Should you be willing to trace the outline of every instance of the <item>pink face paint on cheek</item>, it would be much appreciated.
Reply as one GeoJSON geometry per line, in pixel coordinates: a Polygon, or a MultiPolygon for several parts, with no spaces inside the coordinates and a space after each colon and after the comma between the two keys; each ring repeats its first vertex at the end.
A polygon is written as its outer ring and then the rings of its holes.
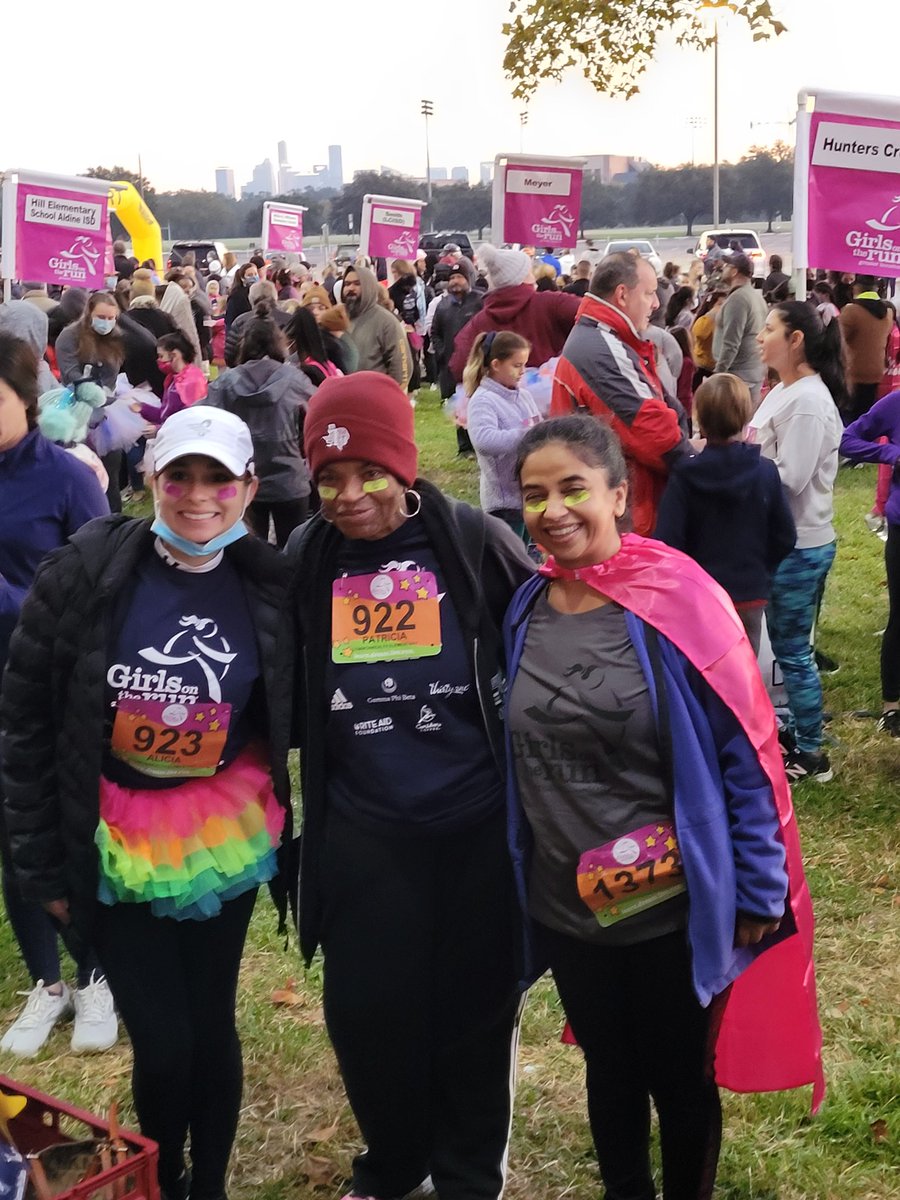
{"type": "Polygon", "coordinates": [[[175,483],[169,482],[164,485],[164,491],[166,495],[174,499],[180,499],[184,494],[185,488],[175,483]]]}
{"type": "Polygon", "coordinates": [[[222,488],[217,491],[217,499],[221,502],[234,498],[237,494],[237,487],[234,485],[229,485],[222,488]]]}

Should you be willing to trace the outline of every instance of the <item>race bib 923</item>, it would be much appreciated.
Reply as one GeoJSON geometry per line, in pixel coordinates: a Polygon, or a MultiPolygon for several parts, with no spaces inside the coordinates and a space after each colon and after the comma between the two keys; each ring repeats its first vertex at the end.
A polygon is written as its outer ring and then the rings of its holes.
{"type": "Polygon", "coordinates": [[[121,699],[117,703],[111,742],[111,754],[144,774],[157,778],[176,777],[207,777],[215,774],[224,752],[231,715],[231,705],[226,703],[168,703],[135,699],[121,699]]]}

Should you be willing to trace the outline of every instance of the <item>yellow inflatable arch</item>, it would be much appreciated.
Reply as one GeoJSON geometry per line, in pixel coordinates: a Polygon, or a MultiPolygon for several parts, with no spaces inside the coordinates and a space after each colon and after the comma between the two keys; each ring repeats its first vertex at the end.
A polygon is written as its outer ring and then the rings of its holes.
{"type": "Polygon", "coordinates": [[[149,208],[133,185],[124,181],[116,181],[109,193],[109,206],[127,231],[132,242],[134,256],[141,262],[151,258],[155,263],[157,270],[162,277],[165,267],[160,226],[149,208]]]}

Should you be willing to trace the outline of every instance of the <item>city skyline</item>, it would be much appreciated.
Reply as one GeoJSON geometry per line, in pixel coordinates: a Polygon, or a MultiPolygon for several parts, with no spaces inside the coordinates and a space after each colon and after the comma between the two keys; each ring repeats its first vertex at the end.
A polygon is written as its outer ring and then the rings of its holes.
{"type": "MultiPolygon", "coordinates": [[[[572,156],[590,149],[637,156],[661,166],[712,161],[713,55],[677,46],[677,29],[660,40],[656,59],[640,79],[640,93],[628,102],[596,94],[576,67],[541,85],[528,105],[513,97],[513,85],[502,73],[509,0],[426,0],[416,13],[416,42],[441,49],[457,70],[383,71],[394,61],[399,11],[353,8],[353,40],[377,67],[350,82],[343,65],[350,51],[333,10],[289,8],[279,15],[279,42],[316,50],[303,58],[294,80],[307,91],[299,133],[293,133],[283,115],[291,90],[269,79],[266,103],[253,103],[249,91],[222,116],[214,103],[204,124],[185,128],[178,89],[154,88],[154,105],[110,105],[101,117],[73,122],[62,139],[53,106],[25,105],[4,129],[4,169],[18,167],[73,175],[95,165],[139,167],[158,191],[211,189],[217,167],[234,170],[237,187],[251,178],[252,167],[268,158],[277,172],[279,138],[306,174],[329,144],[342,146],[344,179],[370,165],[384,162],[417,179],[425,175],[425,131],[420,104],[425,97],[434,105],[428,128],[432,164],[465,166],[474,180],[499,151],[572,156]]],[[[774,41],[755,43],[744,21],[724,18],[719,37],[720,158],[736,162],[752,145],[792,139],[798,90],[829,78],[849,93],[878,91],[867,56],[849,54],[814,0],[773,0],[787,33],[774,41]]],[[[91,62],[118,61],[124,49],[133,56],[147,39],[146,17],[126,6],[112,22],[95,21],[91,36],[91,62]]],[[[150,27],[177,28],[180,45],[205,44],[209,36],[209,12],[169,0],[157,0],[150,27]]],[[[856,0],[852,14],[857,27],[889,31],[887,0],[856,0]]],[[[54,11],[54,37],[62,44],[79,45],[83,36],[81,11],[71,6],[54,11]]],[[[27,96],[32,83],[27,56],[11,55],[3,77],[8,95],[27,96]]],[[[15,30],[18,44],[40,44],[44,32],[39,9],[16,9],[15,30]]],[[[235,29],[246,15],[228,0],[216,12],[216,28],[235,29]]]]}

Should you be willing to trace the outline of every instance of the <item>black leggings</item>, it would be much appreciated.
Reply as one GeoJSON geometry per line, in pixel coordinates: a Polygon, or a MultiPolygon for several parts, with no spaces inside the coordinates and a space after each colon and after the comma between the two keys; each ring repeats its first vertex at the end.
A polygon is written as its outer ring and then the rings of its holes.
{"type": "Polygon", "coordinates": [[[900,525],[888,523],[885,556],[889,604],[889,614],[881,645],[881,683],[883,700],[889,702],[900,702],[900,525]]]}
{"type": "Polygon", "coordinates": [[[159,1182],[164,1191],[175,1192],[184,1167],[184,1146],[190,1132],[193,1200],[210,1200],[223,1195],[226,1171],[238,1121],[243,1082],[241,1047],[235,1025],[235,1004],[239,965],[256,895],[256,888],[224,904],[219,916],[203,921],[154,917],[148,904],[99,905],[95,941],[133,1047],[133,1094],[141,1131],[159,1144],[159,1182]]]}
{"type": "Polygon", "coordinates": [[[249,505],[246,514],[246,520],[256,534],[264,540],[268,542],[270,514],[274,525],[276,541],[279,548],[283,549],[293,529],[305,522],[309,514],[309,496],[298,499],[278,502],[254,501],[249,505]]]}
{"type": "Polygon", "coordinates": [[[659,1116],[664,1200],[707,1200],[712,1195],[721,1137],[721,1113],[718,1091],[709,1071],[707,1049],[712,1011],[701,1007],[692,989],[689,951],[683,930],[629,946],[603,947],[536,926],[538,941],[549,962],[565,1012],[585,1057],[589,1121],[608,1200],[656,1200],[649,1155],[651,1096],[659,1116]]]}
{"type": "Polygon", "coordinates": [[[323,901],[324,1012],[349,1099],[367,1148],[353,1163],[353,1191],[361,1196],[392,1197],[405,1195],[430,1174],[441,1200],[497,1200],[503,1189],[511,1112],[511,1077],[518,1009],[513,956],[514,894],[502,812],[473,829],[417,837],[363,830],[333,811],[328,819],[321,859],[323,901]]]}

